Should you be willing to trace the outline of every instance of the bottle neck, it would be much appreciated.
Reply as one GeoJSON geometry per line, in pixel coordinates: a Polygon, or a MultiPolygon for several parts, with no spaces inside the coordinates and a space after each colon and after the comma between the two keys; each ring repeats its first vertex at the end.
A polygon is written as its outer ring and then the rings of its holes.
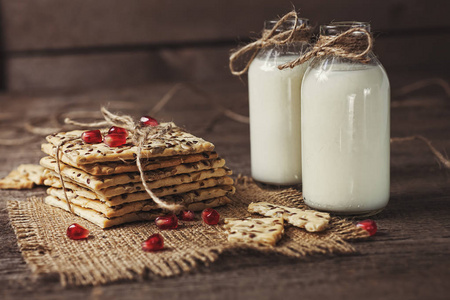
{"type": "Polygon", "coordinates": [[[269,59],[273,58],[274,59],[287,56],[297,56],[302,54],[310,48],[311,30],[309,26],[309,20],[304,18],[296,18],[293,16],[283,21],[277,20],[273,20],[265,21],[262,35],[262,39],[274,39],[278,41],[287,41],[282,43],[275,43],[262,48],[259,52],[257,58],[269,59]]]}
{"type": "Polygon", "coordinates": [[[294,17],[294,16],[286,19],[265,21],[262,35],[262,39],[265,39],[279,41],[287,41],[288,43],[297,42],[309,42],[311,38],[311,28],[309,25],[309,19],[294,17]]]}
{"type": "Polygon", "coordinates": [[[357,63],[368,64],[372,62],[375,57],[372,52],[373,42],[373,38],[370,32],[370,26],[368,23],[358,22],[336,22],[328,25],[321,25],[320,30],[321,34],[313,50],[315,52],[317,57],[325,58],[330,57],[336,57],[335,61],[343,61],[357,63]]]}
{"type": "Polygon", "coordinates": [[[288,57],[292,60],[302,55],[307,52],[311,49],[311,44],[303,41],[296,41],[282,45],[272,45],[261,49],[256,57],[257,59],[261,59],[268,60],[281,58],[288,57]]]}
{"type": "Polygon", "coordinates": [[[320,35],[323,36],[337,36],[351,29],[352,29],[356,30],[352,33],[355,35],[361,35],[365,32],[371,33],[371,28],[370,24],[366,22],[349,21],[345,21],[343,22],[333,22],[327,25],[321,25],[320,28],[320,35]],[[359,29],[357,28],[362,29],[359,31],[355,29],[359,29]]]}

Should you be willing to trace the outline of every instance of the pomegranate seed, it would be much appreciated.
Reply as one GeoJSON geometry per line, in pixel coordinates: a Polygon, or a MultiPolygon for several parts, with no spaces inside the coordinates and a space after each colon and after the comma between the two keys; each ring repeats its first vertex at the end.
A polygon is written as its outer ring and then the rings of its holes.
{"type": "Polygon", "coordinates": [[[368,219],[366,220],[365,220],[358,222],[356,226],[361,228],[365,230],[369,233],[370,236],[373,236],[377,231],[377,226],[375,221],[368,219]]]}
{"type": "Polygon", "coordinates": [[[147,240],[143,242],[141,246],[143,251],[148,252],[162,250],[164,247],[164,242],[163,238],[160,234],[156,233],[156,234],[151,235],[147,240]]]}
{"type": "Polygon", "coordinates": [[[113,126],[109,129],[108,134],[120,134],[125,136],[126,138],[128,135],[128,131],[126,129],[119,127],[113,126]]]}
{"type": "Polygon", "coordinates": [[[188,210],[186,211],[182,211],[179,216],[179,219],[185,221],[193,221],[195,217],[195,215],[193,211],[188,210]]]}
{"type": "Polygon", "coordinates": [[[76,223],[75,223],[71,225],[70,225],[67,230],[67,236],[71,239],[75,240],[86,239],[89,235],[89,230],[80,225],[76,223]]]}
{"type": "Polygon", "coordinates": [[[85,143],[94,144],[102,142],[103,139],[101,134],[100,130],[89,130],[91,131],[86,131],[82,133],[81,137],[82,139],[85,143]]]}
{"type": "Polygon", "coordinates": [[[146,126],[157,126],[159,124],[157,120],[149,116],[144,116],[140,118],[140,121],[141,125],[146,126]]]}
{"type": "Polygon", "coordinates": [[[107,134],[104,139],[104,143],[111,147],[116,147],[124,145],[126,142],[126,136],[122,134],[112,133],[111,134],[107,134]]]}
{"type": "Polygon", "coordinates": [[[163,229],[161,230],[168,229],[176,229],[178,226],[178,219],[175,215],[171,214],[170,215],[162,216],[156,218],[155,222],[159,229],[163,229]]]}
{"type": "Polygon", "coordinates": [[[208,208],[202,211],[202,218],[205,223],[209,225],[215,225],[219,223],[220,217],[219,213],[215,210],[211,208],[208,208]]]}

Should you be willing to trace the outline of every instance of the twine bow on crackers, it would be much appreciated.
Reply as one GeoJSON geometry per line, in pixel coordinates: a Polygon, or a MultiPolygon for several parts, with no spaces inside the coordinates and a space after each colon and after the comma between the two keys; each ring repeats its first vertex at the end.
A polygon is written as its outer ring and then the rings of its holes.
{"type": "MultiPolygon", "coordinates": [[[[136,162],[140,175],[141,181],[146,191],[153,201],[157,204],[159,208],[175,212],[182,210],[184,206],[177,204],[168,204],[155,195],[148,186],[145,177],[141,161],[142,155],[142,148],[147,140],[159,138],[173,130],[171,123],[154,126],[141,126],[138,122],[136,125],[131,116],[125,115],[120,116],[109,112],[105,107],[101,107],[101,112],[105,120],[103,121],[88,123],[82,123],[66,118],[65,123],[77,126],[86,127],[97,127],[112,126],[121,127],[127,130],[131,135],[133,144],[137,147],[136,154],[136,162]]],[[[56,151],[56,159],[59,176],[66,200],[68,204],[69,211],[73,212],[71,208],[70,202],[67,196],[63,178],[61,174],[59,151],[61,146],[69,140],[65,140],[58,144],[56,151]]],[[[77,137],[70,140],[80,138],[77,137]]]]}
{"type": "Polygon", "coordinates": [[[333,55],[358,61],[363,63],[367,63],[371,60],[368,56],[373,47],[373,39],[371,34],[363,28],[356,27],[348,30],[336,36],[327,36],[321,35],[319,39],[311,51],[308,52],[291,62],[283,64],[277,67],[281,70],[287,68],[292,68],[305,62],[314,57],[321,57],[327,55],[333,55]]]}
{"type": "Polygon", "coordinates": [[[298,18],[297,14],[294,10],[285,15],[269,30],[264,30],[261,38],[237,50],[230,55],[229,62],[229,67],[233,75],[239,76],[245,74],[248,70],[252,61],[254,60],[260,49],[268,46],[277,45],[282,45],[290,43],[294,41],[308,41],[311,35],[310,27],[305,24],[297,25],[298,18]],[[242,70],[237,70],[235,65],[239,59],[248,53],[252,53],[249,59],[242,70]],[[294,19],[294,25],[292,29],[281,31],[281,27],[288,19],[294,19]]]}

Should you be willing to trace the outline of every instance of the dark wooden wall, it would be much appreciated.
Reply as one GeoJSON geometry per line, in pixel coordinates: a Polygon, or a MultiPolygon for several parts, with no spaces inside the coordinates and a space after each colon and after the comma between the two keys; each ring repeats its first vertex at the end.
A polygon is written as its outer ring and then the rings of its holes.
{"type": "Polygon", "coordinates": [[[370,21],[377,38],[375,51],[388,70],[411,72],[424,69],[447,75],[450,64],[450,20],[448,16],[450,5],[448,0],[288,0],[126,0],[75,0],[1,0],[1,28],[0,87],[12,91],[80,89],[143,84],[154,81],[215,81],[232,79],[227,67],[229,50],[260,31],[264,21],[285,13],[292,9],[292,5],[315,25],[327,23],[333,20],[351,20],[370,21]]]}

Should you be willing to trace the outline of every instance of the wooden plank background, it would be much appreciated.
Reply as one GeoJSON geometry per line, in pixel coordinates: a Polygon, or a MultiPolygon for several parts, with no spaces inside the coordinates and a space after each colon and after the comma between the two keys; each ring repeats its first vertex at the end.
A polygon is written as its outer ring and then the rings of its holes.
{"type": "Polygon", "coordinates": [[[327,23],[333,20],[351,20],[370,21],[377,38],[375,50],[388,70],[414,70],[431,69],[440,74],[446,71],[450,65],[450,57],[447,53],[450,42],[450,19],[447,15],[450,7],[448,0],[406,0],[386,1],[352,0],[329,1],[323,0],[308,1],[230,0],[165,0],[99,0],[95,1],[83,0],[71,1],[49,0],[1,0],[1,84],[8,90],[15,91],[75,89],[136,85],[157,81],[212,81],[233,80],[227,68],[229,50],[260,32],[264,21],[286,13],[294,7],[314,25],[327,23]]]}

